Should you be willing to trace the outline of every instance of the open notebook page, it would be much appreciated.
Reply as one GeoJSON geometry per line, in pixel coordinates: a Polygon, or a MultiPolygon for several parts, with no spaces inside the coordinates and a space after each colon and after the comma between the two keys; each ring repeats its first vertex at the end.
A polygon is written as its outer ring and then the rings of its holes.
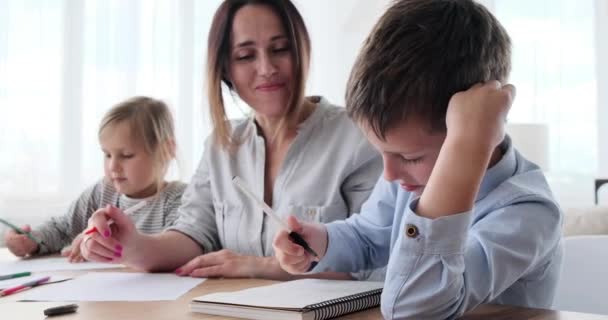
{"type": "Polygon", "coordinates": [[[313,279],[302,279],[275,284],[267,286],[252,288],[234,292],[226,292],[210,294],[194,298],[193,301],[222,303],[270,308],[297,309],[301,309],[307,306],[330,300],[360,293],[384,287],[382,282],[313,279]]]}

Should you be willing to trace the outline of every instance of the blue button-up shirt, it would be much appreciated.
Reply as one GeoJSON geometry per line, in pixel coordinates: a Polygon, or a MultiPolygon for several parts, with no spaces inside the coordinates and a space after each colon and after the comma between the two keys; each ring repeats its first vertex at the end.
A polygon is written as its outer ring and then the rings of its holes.
{"type": "Polygon", "coordinates": [[[398,183],[379,179],[372,194],[361,210],[361,214],[327,225],[329,243],[326,254],[312,272],[328,270],[350,272],[387,266],[381,309],[384,318],[445,319],[455,318],[483,303],[493,303],[545,308],[551,305],[559,275],[562,258],[561,232],[562,214],[540,169],[522,157],[511,145],[508,136],[504,143],[506,150],[501,160],[486,172],[473,211],[450,215],[433,220],[419,216],[415,212],[419,197],[403,190],[398,183]]]}

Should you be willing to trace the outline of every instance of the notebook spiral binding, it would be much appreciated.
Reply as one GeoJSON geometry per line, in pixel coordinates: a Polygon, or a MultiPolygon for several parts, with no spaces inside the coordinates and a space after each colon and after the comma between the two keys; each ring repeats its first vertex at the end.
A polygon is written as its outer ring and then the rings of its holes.
{"type": "Polygon", "coordinates": [[[374,290],[331,300],[316,304],[310,305],[303,312],[313,312],[314,318],[316,320],[330,319],[339,316],[377,306],[380,304],[382,288],[374,290]]]}

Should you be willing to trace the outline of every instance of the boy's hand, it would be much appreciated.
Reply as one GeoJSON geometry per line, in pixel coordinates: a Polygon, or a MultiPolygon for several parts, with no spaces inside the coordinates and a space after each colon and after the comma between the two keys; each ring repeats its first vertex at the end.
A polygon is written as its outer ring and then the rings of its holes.
{"type": "Polygon", "coordinates": [[[500,144],[504,138],[506,117],[515,96],[515,87],[509,84],[503,86],[499,81],[490,81],[483,84],[479,83],[467,90],[454,94],[451,98],[448,107],[446,118],[447,133],[448,137],[459,139],[465,139],[466,141],[492,149],[500,144]]]}
{"type": "Polygon", "coordinates": [[[307,272],[312,262],[321,259],[325,254],[327,247],[328,240],[327,231],[324,225],[320,224],[305,223],[299,222],[295,217],[291,216],[287,218],[287,223],[292,230],[300,234],[309,245],[320,257],[315,257],[305,251],[303,247],[290,240],[288,231],[282,230],[277,233],[273,241],[273,247],[275,251],[275,255],[281,267],[286,271],[292,274],[298,274],[307,272]]]}
{"type": "Polygon", "coordinates": [[[515,94],[515,88],[511,85],[502,86],[498,81],[491,81],[484,84],[477,84],[465,91],[457,93],[450,99],[446,116],[447,135],[441,149],[426,186],[415,210],[418,215],[432,219],[472,210],[481,182],[490,163],[495,149],[503,140],[505,132],[505,122],[515,94]]]}
{"type": "Polygon", "coordinates": [[[84,233],[83,239],[80,245],[81,254],[86,260],[102,262],[121,262],[124,258],[123,253],[130,252],[129,248],[135,247],[134,243],[138,233],[135,226],[128,216],[119,209],[111,206],[106,207],[98,210],[90,217],[87,229],[84,233]],[[86,233],[94,228],[98,231],[87,234],[86,233]]]}
{"type": "MultiPolygon", "coordinates": [[[[35,253],[38,249],[38,244],[34,241],[28,238],[26,235],[18,233],[12,229],[8,229],[10,230],[4,235],[4,240],[9,250],[16,256],[23,257],[30,254],[35,253]]],[[[28,225],[24,225],[21,229],[26,232],[31,232],[31,227],[28,225]]]]}

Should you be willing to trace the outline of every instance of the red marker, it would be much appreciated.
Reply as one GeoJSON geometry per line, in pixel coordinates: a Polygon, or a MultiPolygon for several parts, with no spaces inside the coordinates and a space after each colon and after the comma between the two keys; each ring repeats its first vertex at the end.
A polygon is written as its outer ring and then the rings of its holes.
{"type": "Polygon", "coordinates": [[[21,285],[3,290],[0,292],[0,296],[5,296],[22,290],[28,288],[34,287],[45,283],[50,280],[50,276],[46,276],[46,277],[28,282],[25,283],[21,285]]]}

